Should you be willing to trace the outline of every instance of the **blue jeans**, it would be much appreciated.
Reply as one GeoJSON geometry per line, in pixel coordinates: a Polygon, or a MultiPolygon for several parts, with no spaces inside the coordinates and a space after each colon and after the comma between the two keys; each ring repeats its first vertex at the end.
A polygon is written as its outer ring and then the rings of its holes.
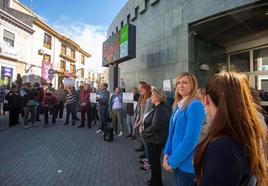
{"type": "Polygon", "coordinates": [[[101,122],[101,126],[98,128],[101,129],[103,132],[104,128],[108,127],[107,126],[108,112],[108,107],[101,107],[100,105],[100,112],[101,122]]]}
{"type": "Polygon", "coordinates": [[[176,186],[195,186],[195,180],[194,182],[195,176],[196,175],[189,173],[185,173],[187,172],[182,171],[178,168],[174,170],[176,182],[176,186]]]}

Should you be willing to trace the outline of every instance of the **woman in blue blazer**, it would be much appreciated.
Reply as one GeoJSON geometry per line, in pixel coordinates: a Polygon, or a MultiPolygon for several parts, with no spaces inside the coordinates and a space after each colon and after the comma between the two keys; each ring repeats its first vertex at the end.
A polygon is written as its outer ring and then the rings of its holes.
{"type": "Polygon", "coordinates": [[[187,72],[183,72],[177,77],[176,82],[175,100],[173,106],[174,110],[170,119],[169,130],[169,135],[165,146],[164,153],[163,166],[166,171],[170,172],[174,172],[177,186],[195,186],[194,177],[195,179],[193,164],[193,153],[198,143],[201,132],[202,126],[205,120],[205,113],[203,104],[197,99],[196,100],[196,95],[198,87],[197,81],[194,75],[187,72]]]}

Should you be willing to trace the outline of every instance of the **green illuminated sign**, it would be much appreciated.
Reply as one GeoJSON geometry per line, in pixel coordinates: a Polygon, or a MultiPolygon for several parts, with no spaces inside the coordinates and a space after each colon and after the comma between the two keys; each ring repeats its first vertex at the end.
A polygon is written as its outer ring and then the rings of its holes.
{"type": "Polygon", "coordinates": [[[136,55],[136,30],[135,26],[131,25],[128,24],[121,28],[119,32],[116,33],[112,36],[107,39],[103,44],[103,66],[107,66],[116,62],[121,62],[135,57],[136,55]]]}

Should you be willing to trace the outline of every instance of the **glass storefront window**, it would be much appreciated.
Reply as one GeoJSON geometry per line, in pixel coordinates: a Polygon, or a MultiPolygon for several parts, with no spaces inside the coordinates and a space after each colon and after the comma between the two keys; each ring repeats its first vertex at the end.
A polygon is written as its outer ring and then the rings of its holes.
{"type": "Polygon", "coordinates": [[[230,55],[230,69],[231,71],[242,72],[249,72],[250,70],[250,54],[248,50],[247,52],[239,53],[230,55]]]}
{"type": "Polygon", "coordinates": [[[254,71],[264,71],[268,70],[268,46],[267,48],[263,48],[259,49],[253,51],[253,55],[254,67],[254,71]]]}

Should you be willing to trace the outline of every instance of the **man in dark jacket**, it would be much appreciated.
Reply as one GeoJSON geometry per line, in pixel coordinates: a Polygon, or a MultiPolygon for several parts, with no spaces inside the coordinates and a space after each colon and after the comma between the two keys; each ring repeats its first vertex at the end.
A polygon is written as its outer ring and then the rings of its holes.
{"type": "Polygon", "coordinates": [[[101,125],[96,132],[97,133],[99,133],[104,130],[105,127],[107,127],[108,112],[109,102],[110,93],[109,92],[107,89],[108,88],[108,84],[107,83],[103,83],[101,86],[101,90],[98,95],[97,97],[97,101],[99,102],[100,113],[101,119],[101,125]]]}
{"type": "Polygon", "coordinates": [[[20,94],[19,94],[16,86],[14,86],[10,89],[12,90],[5,96],[5,98],[8,102],[9,116],[9,127],[16,126],[14,125],[19,124],[19,120],[18,122],[19,117],[21,102],[21,98],[20,94]]]}

